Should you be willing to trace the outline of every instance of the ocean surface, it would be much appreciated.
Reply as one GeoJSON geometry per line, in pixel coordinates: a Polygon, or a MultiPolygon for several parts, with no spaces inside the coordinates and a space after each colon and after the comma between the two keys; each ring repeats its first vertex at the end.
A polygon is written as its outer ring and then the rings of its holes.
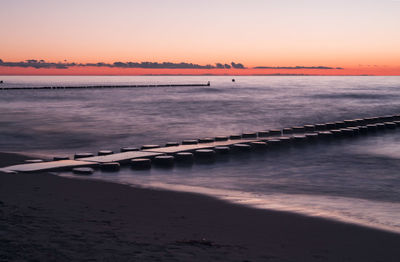
{"type": "MultiPolygon", "coordinates": [[[[139,146],[145,144],[164,144],[169,141],[176,141],[311,124],[385,115],[400,114],[400,77],[348,76],[273,76],[235,77],[236,82],[231,81],[232,77],[223,76],[1,76],[2,86],[7,87],[70,85],[71,86],[105,84],[191,84],[212,82],[210,87],[174,87],[156,88],[49,90],[0,90],[0,151],[29,153],[49,156],[96,151],[106,149],[117,151],[124,146],[139,146]]],[[[386,131],[323,143],[317,143],[259,154],[255,153],[231,157],[209,165],[196,164],[190,167],[175,167],[171,169],[152,168],[148,171],[135,171],[127,167],[116,173],[96,171],[92,178],[127,184],[203,193],[233,202],[260,208],[283,210],[314,216],[318,216],[388,230],[400,233],[400,129],[393,131],[386,131]]],[[[68,173],[60,173],[65,176],[74,176],[68,173]]]]}

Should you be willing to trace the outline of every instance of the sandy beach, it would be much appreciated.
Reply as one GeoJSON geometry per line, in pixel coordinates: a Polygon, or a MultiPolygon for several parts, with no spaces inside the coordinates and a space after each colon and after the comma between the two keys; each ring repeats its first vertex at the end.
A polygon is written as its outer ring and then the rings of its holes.
{"type": "MultiPolygon", "coordinates": [[[[144,189],[106,182],[62,178],[51,174],[8,174],[0,173],[0,261],[198,261],[397,261],[400,256],[400,235],[343,223],[282,212],[253,209],[220,201],[212,198],[196,194],[144,189]]],[[[1,153],[0,167],[20,162],[26,157],[19,155],[1,153]]]]}

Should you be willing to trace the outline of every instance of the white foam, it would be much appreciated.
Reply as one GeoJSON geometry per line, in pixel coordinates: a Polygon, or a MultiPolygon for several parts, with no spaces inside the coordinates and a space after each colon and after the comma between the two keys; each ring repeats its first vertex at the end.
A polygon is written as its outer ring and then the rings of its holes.
{"type": "Polygon", "coordinates": [[[282,194],[278,193],[270,194],[256,194],[231,190],[214,189],[202,187],[154,182],[142,185],[147,187],[164,189],[187,192],[194,192],[204,194],[234,203],[250,206],[255,208],[276,210],[293,212],[309,216],[320,217],[331,219],[343,222],[356,224],[393,232],[400,233],[400,203],[383,202],[354,198],[331,196],[315,195],[293,194],[282,194]]]}

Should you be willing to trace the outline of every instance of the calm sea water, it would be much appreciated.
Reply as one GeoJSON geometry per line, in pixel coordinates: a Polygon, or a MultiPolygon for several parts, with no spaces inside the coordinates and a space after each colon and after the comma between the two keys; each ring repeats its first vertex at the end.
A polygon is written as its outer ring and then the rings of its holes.
{"type": "MultiPolygon", "coordinates": [[[[18,90],[0,91],[0,151],[34,153],[46,155],[72,154],[76,152],[96,152],[102,149],[118,150],[123,146],[139,146],[143,144],[162,144],[166,142],[294,126],[400,113],[400,77],[294,77],[235,77],[237,82],[231,83],[231,77],[191,76],[128,77],[124,76],[78,77],[47,77],[3,76],[4,86],[83,85],[109,84],[200,83],[211,81],[211,87],[184,87],[80,90],[18,90]]],[[[308,215],[319,216],[400,232],[400,130],[362,136],[356,138],[315,144],[258,154],[229,158],[211,165],[195,165],[189,168],[181,167],[166,170],[154,168],[149,171],[135,171],[125,167],[118,173],[95,172],[93,178],[138,185],[204,193],[235,202],[256,207],[293,211],[308,215]]]]}

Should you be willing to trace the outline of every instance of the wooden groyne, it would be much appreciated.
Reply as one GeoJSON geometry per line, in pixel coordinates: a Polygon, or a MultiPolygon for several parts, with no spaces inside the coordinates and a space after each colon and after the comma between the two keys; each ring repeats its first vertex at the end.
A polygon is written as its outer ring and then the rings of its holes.
{"type": "Polygon", "coordinates": [[[61,89],[92,89],[125,88],[144,88],[165,87],[179,87],[188,86],[197,87],[206,86],[210,86],[210,82],[209,82],[205,84],[164,84],[142,85],[104,85],[72,86],[49,86],[27,87],[0,87],[0,90],[41,90],[46,89],[44,90],[61,89]]]}
{"type": "Polygon", "coordinates": [[[140,148],[130,147],[122,147],[120,153],[115,153],[109,150],[100,150],[96,156],[91,153],[77,153],[72,161],[68,156],[54,157],[54,161],[43,162],[42,160],[32,160],[27,163],[1,168],[0,171],[7,172],[36,172],[54,170],[73,170],[78,174],[91,174],[94,168],[99,168],[108,171],[118,171],[121,164],[129,164],[134,169],[148,169],[153,165],[165,167],[171,167],[175,164],[192,164],[196,162],[216,162],[219,156],[240,153],[270,151],[294,145],[301,145],[321,141],[334,141],[340,139],[352,138],[361,135],[374,134],[387,130],[394,130],[400,128],[400,115],[386,116],[347,120],[309,125],[299,126],[226,136],[188,140],[180,142],[167,142],[165,146],[153,145],[144,145],[140,148]]]}

